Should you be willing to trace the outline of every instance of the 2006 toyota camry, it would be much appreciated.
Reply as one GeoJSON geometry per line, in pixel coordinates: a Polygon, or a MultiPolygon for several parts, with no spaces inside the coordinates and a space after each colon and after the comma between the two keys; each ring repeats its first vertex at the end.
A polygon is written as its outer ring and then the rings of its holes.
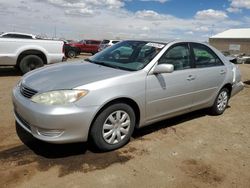
{"type": "Polygon", "coordinates": [[[238,67],[228,61],[219,51],[208,45],[196,42],[177,41],[166,43],[162,43],[130,40],[121,42],[81,62],[71,63],[65,63],[49,66],[35,70],[25,75],[13,90],[13,99],[15,118],[19,125],[38,139],[53,143],[65,143],[91,140],[97,148],[106,151],[121,147],[129,141],[134,128],[145,126],[161,120],[203,108],[210,108],[212,113],[218,115],[223,113],[227,106],[228,100],[244,87],[238,67]]]}

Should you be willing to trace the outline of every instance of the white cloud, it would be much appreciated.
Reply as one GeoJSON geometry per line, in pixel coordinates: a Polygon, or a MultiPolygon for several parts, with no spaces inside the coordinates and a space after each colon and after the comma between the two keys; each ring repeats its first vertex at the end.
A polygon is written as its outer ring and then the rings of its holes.
{"type": "Polygon", "coordinates": [[[236,13],[241,12],[241,9],[250,9],[250,0],[228,0],[231,2],[230,7],[226,10],[231,13],[236,13]]]}
{"type": "Polygon", "coordinates": [[[250,1],[248,0],[230,0],[231,2],[231,7],[238,8],[243,8],[250,9],[250,1]]]}
{"type": "Polygon", "coordinates": [[[161,19],[162,17],[160,14],[152,10],[143,10],[142,11],[138,11],[134,14],[139,18],[144,19],[161,19]]]}
{"type": "Polygon", "coordinates": [[[83,9],[71,9],[65,10],[65,14],[69,15],[82,16],[90,16],[94,15],[94,11],[90,9],[86,8],[81,8],[83,9]]]}
{"type": "Polygon", "coordinates": [[[186,34],[190,35],[194,35],[194,32],[192,31],[187,31],[186,34]]]}
{"type": "Polygon", "coordinates": [[[236,13],[241,12],[241,9],[234,7],[231,7],[227,8],[227,11],[231,13],[236,13]]]}
{"type": "Polygon", "coordinates": [[[209,20],[214,19],[219,20],[223,20],[229,17],[227,15],[224,11],[215,10],[211,9],[207,9],[207,10],[198,11],[195,16],[196,19],[203,20],[209,20]]]}
{"type": "Polygon", "coordinates": [[[129,0],[40,0],[23,0],[18,2],[14,0],[5,1],[1,0],[0,13],[1,17],[0,21],[1,31],[17,31],[50,36],[54,36],[56,29],[57,36],[72,39],[83,39],[92,38],[101,39],[105,38],[136,39],[140,38],[145,39],[164,40],[180,38],[186,39],[207,40],[204,36],[210,35],[234,27],[238,27],[248,22],[243,19],[240,21],[231,20],[223,11],[208,10],[200,11],[192,18],[179,18],[175,16],[167,14],[161,14],[152,10],[141,10],[136,12],[132,12],[125,9],[124,2],[129,0]],[[25,10],[24,5],[29,5],[29,11],[25,10]]]}
{"type": "Polygon", "coordinates": [[[75,1],[69,0],[45,0],[52,4],[56,5],[57,6],[61,6],[69,8],[83,8],[87,7],[92,8],[106,8],[115,9],[120,8],[124,6],[124,2],[121,0],[73,0],[75,1]]]}

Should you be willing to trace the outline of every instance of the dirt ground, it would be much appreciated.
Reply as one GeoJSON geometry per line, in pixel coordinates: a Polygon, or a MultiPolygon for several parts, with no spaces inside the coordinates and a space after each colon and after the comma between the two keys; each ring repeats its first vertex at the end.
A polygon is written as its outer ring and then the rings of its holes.
{"type": "Polygon", "coordinates": [[[231,99],[228,108],[222,116],[209,116],[205,110],[198,111],[149,126],[135,132],[130,143],[121,149],[106,153],[99,153],[86,143],[82,143],[63,145],[57,145],[47,144],[36,140],[15,125],[11,101],[11,90],[20,78],[17,72],[10,68],[0,68],[0,187],[47,187],[69,187],[73,188],[92,187],[147,187],[172,187],[176,188],[189,187],[205,187],[246,188],[250,186],[250,65],[240,65],[246,87],[241,93],[231,99]]]}

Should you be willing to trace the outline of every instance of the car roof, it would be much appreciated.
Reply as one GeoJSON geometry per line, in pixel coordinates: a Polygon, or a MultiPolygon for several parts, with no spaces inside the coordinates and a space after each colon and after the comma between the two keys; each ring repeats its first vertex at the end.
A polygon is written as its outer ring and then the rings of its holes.
{"type": "Polygon", "coordinates": [[[22,35],[29,36],[33,38],[36,38],[36,36],[32,34],[23,33],[17,32],[4,32],[6,33],[2,33],[0,36],[8,35],[9,34],[13,34],[22,35]]]}

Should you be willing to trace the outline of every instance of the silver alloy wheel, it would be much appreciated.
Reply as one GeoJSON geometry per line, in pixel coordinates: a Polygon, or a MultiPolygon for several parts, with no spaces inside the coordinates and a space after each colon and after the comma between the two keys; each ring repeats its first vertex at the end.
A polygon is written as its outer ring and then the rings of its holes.
{"type": "Polygon", "coordinates": [[[130,118],[128,113],[124,111],[120,110],[118,110],[109,115],[105,121],[103,125],[102,131],[102,135],[105,141],[110,144],[116,144],[118,143],[126,137],[129,133],[130,128],[131,124],[130,118]]]}
{"type": "Polygon", "coordinates": [[[217,102],[217,107],[219,111],[222,111],[226,108],[228,100],[228,93],[225,91],[223,91],[219,94],[217,102]]]}

